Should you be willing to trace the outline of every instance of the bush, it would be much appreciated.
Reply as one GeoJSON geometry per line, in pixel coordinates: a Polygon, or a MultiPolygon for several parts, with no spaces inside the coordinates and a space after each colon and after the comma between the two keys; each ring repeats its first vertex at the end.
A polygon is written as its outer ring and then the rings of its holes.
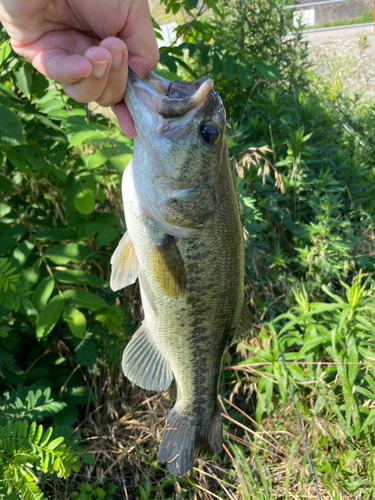
{"type": "Polygon", "coordinates": [[[37,485],[40,474],[54,473],[55,478],[68,476],[71,470],[78,470],[77,456],[70,450],[69,439],[83,406],[98,401],[88,384],[88,377],[93,376],[113,362],[114,379],[118,378],[121,353],[126,335],[127,298],[121,301],[109,290],[110,259],[113,247],[126,230],[119,196],[120,176],[131,156],[132,144],[111,121],[64,96],[60,88],[35,71],[30,64],[13,53],[3,32],[0,48],[0,148],[1,154],[0,185],[0,385],[4,392],[0,415],[0,438],[4,453],[0,469],[3,492],[13,490],[28,500],[43,497],[37,485]],[[36,429],[35,424],[44,418],[47,422],[36,429]],[[38,443],[41,431],[43,446],[38,443]]]}

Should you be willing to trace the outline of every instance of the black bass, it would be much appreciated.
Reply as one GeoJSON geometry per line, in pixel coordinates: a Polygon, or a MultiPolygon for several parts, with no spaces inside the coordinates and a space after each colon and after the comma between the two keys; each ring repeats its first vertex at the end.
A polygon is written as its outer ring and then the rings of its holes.
{"type": "Polygon", "coordinates": [[[138,136],[134,141],[134,155],[123,176],[122,189],[127,230],[112,258],[111,288],[118,290],[139,280],[145,319],[126,347],[123,357],[123,370],[128,379],[144,389],[163,390],[168,388],[174,376],[177,386],[177,402],[169,413],[157,459],[166,463],[169,470],[179,476],[185,475],[192,466],[194,458],[206,453],[213,453],[222,451],[222,423],[217,401],[218,384],[223,354],[227,347],[244,337],[250,326],[250,316],[244,300],[244,245],[238,205],[228,158],[225,113],[222,103],[209,78],[202,78],[193,83],[166,80],[151,72],[143,81],[130,71],[125,99],[136,126],[138,136]]]}

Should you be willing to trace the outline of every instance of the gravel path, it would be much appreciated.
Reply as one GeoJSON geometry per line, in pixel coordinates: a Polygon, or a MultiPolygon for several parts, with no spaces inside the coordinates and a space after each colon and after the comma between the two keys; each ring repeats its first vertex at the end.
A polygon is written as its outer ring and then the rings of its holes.
{"type": "Polygon", "coordinates": [[[373,25],[356,28],[347,28],[314,32],[306,31],[304,37],[310,44],[310,55],[312,64],[317,72],[323,76],[326,81],[331,83],[332,88],[337,88],[342,84],[343,91],[349,96],[353,97],[356,93],[365,98],[375,97],[375,37],[373,25]]]}

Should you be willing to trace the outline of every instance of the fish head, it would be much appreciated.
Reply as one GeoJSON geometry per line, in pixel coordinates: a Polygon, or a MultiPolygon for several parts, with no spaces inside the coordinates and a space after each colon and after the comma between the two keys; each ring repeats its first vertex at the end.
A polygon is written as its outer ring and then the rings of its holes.
{"type": "Polygon", "coordinates": [[[225,132],[225,111],[219,95],[214,91],[211,79],[207,77],[201,78],[193,82],[171,81],[151,73],[142,80],[130,70],[125,100],[134,121],[138,136],[134,143],[133,170],[135,187],[140,201],[148,214],[169,234],[179,237],[188,237],[198,230],[210,216],[217,202],[217,186],[220,181],[220,170],[223,159],[227,157],[227,146],[225,132]]]}

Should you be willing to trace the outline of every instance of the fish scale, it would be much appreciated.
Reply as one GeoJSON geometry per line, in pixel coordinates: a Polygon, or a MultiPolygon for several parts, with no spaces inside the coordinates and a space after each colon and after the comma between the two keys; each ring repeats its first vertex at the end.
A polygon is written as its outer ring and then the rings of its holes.
{"type": "Polygon", "coordinates": [[[131,72],[126,95],[126,102],[135,122],[138,135],[134,142],[133,162],[125,169],[122,186],[127,231],[112,259],[111,287],[117,290],[139,279],[145,319],[124,351],[123,368],[125,375],[134,383],[146,389],[165,390],[174,378],[177,386],[177,402],[169,413],[157,459],[166,463],[169,470],[182,477],[192,466],[194,458],[202,454],[219,452],[222,448],[222,426],[217,397],[222,358],[226,348],[246,334],[250,321],[243,293],[244,267],[244,244],[237,199],[229,164],[225,133],[225,113],[219,97],[212,89],[212,82],[207,78],[192,82],[170,82],[151,73],[143,82],[131,72]],[[170,90],[177,98],[169,99],[170,90]]]}

